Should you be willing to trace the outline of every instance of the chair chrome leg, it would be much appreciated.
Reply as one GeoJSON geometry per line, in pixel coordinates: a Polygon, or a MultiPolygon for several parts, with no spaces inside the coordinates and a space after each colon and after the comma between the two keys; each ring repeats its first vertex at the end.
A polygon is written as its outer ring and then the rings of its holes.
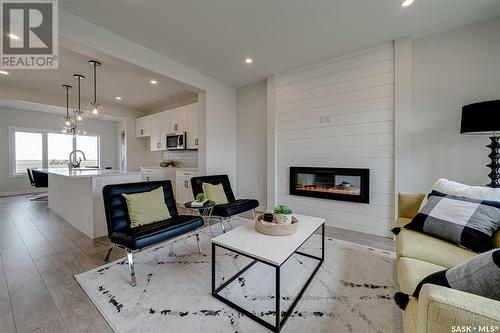
{"type": "Polygon", "coordinates": [[[224,224],[225,219],[221,219],[220,223],[223,234],[224,233],[226,232],[224,224]]]}
{"type": "Polygon", "coordinates": [[[106,262],[108,261],[111,253],[113,249],[113,245],[110,245],[110,247],[108,249],[105,257],[104,260],[106,262]]]}
{"type": "Polygon", "coordinates": [[[233,216],[231,216],[226,219],[227,225],[230,230],[234,229],[233,228],[230,223],[231,219],[232,221],[233,216]]]}
{"type": "Polygon", "coordinates": [[[253,220],[254,219],[255,221],[256,215],[255,209],[252,209],[253,220]]]}
{"type": "Polygon", "coordinates": [[[133,251],[129,249],[127,249],[128,266],[129,272],[131,279],[131,284],[132,286],[136,286],[136,281],[134,265],[133,258],[133,251]]]}
{"type": "Polygon", "coordinates": [[[199,254],[202,254],[201,246],[200,245],[200,241],[199,234],[197,233],[195,234],[198,248],[199,254]]]}

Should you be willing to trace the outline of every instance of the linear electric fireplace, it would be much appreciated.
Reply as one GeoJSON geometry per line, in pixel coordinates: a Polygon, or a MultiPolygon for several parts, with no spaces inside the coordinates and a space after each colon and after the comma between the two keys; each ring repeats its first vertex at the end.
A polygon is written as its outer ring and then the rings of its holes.
{"type": "Polygon", "coordinates": [[[369,169],[341,168],[307,167],[290,167],[290,194],[294,195],[355,202],[365,203],[369,203],[369,169]]]}

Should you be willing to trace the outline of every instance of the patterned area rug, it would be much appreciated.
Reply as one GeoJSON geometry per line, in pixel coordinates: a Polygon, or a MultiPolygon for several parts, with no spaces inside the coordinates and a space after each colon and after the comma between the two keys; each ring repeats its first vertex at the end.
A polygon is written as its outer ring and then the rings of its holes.
{"type": "MultiPolygon", "coordinates": [[[[111,326],[117,332],[268,332],[267,329],[211,296],[211,275],[210,234],[203,231],[200,235],[203,253],[199,255],[193,234],[186,235],[142,251],[135,255],[137,286],[132,288],[129,284],[126,259],[116,261],[75,276],[77,280],[111,326]]],[[[330,238],[325,239],[325,260],[289,319],[284,326],[281,332],[400,332],[402,327],[400,313],[392,299],[396,287],[395,268],[395,254],[330,238]]],[[[275,323],[274,300],[274,268],[257,262],[223,291],[225,297],[249,310],[271,323],[275,323]]],[[[314,269],[316,261],[300,255],[293,255],[283,266],[281,272],[281,310],[286,309],[314,269]]],[[[221,284],[250,262],[248,258],[218,248],[217,255],[217,283],[221,284]]],[[[314,234],[302,250],[319,256],[320,237],[314,234]]],[[[250,221],[241,219],[231,221],[232,228],[250,221]]]]}

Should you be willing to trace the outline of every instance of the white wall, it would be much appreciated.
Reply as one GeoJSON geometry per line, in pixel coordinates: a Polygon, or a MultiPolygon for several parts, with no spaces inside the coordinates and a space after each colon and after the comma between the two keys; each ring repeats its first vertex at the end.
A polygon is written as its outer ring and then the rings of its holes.
{"type": "Polygon", "coordinates": [[[488,162],[489,149],[483,146],[489,143],[489,138],[480,136],[467,136],[459,134],[461,111],[463,105],[485,100],[500,99],[500,18],[497,19],[413,40],[412,63],[412,97],[411,134],[411,157],[413,167],[411,171],[411,188],[401,190],[426,192],[437,178],[444,177],[473,185],[483,185],[489,182],[489,169],[485,166],[488,162]]]}
{"type": "Polygon", "coordinates": [[[237,176],[236,185],[237,189],[236,196],[240,198],[250,198],[257,199],[260,205],[260,209],[265,209],[267,199],[266,195],[267,143],[267,88],[266,79],[259,82],[243,87],[237,89],[237,104],[236,131],[237,137],[236,160],[237,176]]]}
{"type": "Polygon", "coordinates": [[[200,142],[199,157],[200,171],[208,174],[223,173],[228,174],[232,182],[236,182],[236,89],[230,86],[140,45],[102,28],[88,22],[72,14],[60,9],[59,31],[61,42],[67,49],[76,50],[84,48],[96,49],[105,54],[160,74],[196,88],[200,90],[200,123],[206,126],[200,129],[200,138],[206,138],[200,142]]]}
{"type": "MultiPolygon", "coordinates": [[[[11,177],[9,173],[9,164],[12,162],[9,156],[10,146],[9,127],[15,127],[48,130],[59,132],[60,128],[61,115],[52,113],[21,110],[2,107],[0,110],[0,193],[7,194],[25,191],[32,189],[26,177],[11,177]]],[[[118,157],[117,153],[118,149],[117,132],[118,122],[99,120],[86,120],[86,127],[90,135],[91,134],[99,135],[101,140],[101,164],[103,167],[110,166],[114,168],[118,168],[118,157]]]]}
{"type": "Polygon", "coordinates": [[[389,235],[394,218],[394,47],[392,42],[380,46],[364,50],[325,62],[276,76],[276,103],[275,107],[276,145],[276,202],[288,204],[295,212],[327,218],[327,225],[380,235],[389,235]],[[290,166],[308,166],[370,168],[370,205],[288,195],[290,166]],[[330,116],[330,123],[320,123],[320,116],[330,116]]]}
{"type": "MultiPolygon", "coordinates": [[[[161,158],[161,152],[151,152],[149,148],[149,138],[136,138],[135,133],[135,122],[136,116],[132,115],[128,115],[128,117],[119,122],[117,133],[118,136],[122,130],[126,130],[127,158],[127,170],[138,171],[141,166],[154,166],[158,165],[161,158]]],[[[116,154],[120,154],[118,150],[116,154]]]]}

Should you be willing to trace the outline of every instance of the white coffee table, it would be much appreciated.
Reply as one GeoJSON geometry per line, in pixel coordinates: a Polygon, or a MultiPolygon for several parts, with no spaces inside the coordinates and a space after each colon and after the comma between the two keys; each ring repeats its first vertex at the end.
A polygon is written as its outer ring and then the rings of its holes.
{"type": "Polygon", "coordinates": [[[218,299],[246,315],[272,331],[279,332],[287,320],[321,265],[324,260],[324,227],[325,219],[301,215],[295,215],[299,222],[298,230],[295,234],[287,236],[271,236],[262,234],[255,230],[254,222],[247,223],[212,239],[212,295],[218,299]],[[220,295],[219,293],[242,274],[253,266],[257,261],[274,267],[276,271],[276,293],[275,297],[276,301],[276,324],[273,325],[220,295]],[[311,275],[281,319],[280,304],[280,273],[281,267],[294,253],[318,260],[318,263],[311,275]],[[252,262],[221,285],[216,288],[216,247],[220,247],[247,257],[253,259],[252,262]],[[321,258],[298,250],[320,227],[322,231],[322,252],[321,258]]]}

